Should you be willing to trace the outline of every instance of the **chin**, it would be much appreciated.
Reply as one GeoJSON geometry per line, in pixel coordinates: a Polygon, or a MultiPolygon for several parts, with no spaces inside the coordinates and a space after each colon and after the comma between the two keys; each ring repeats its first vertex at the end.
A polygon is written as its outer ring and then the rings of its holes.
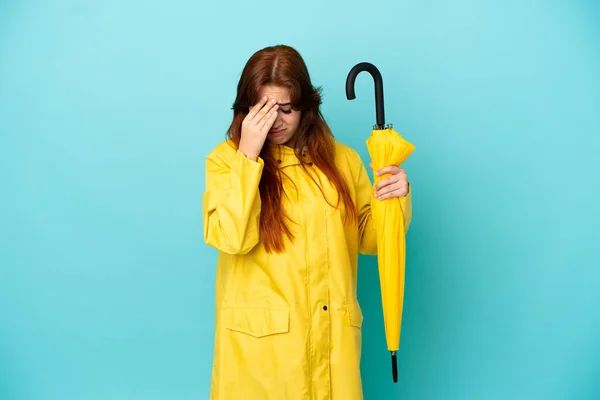
{"type": "Polygon", "coordinates": [[[285,136],[277,137],[270,137],[268,138],[270,142],[274,143],[272,144],[282,145],[286,144],[291,138],[284,135],[285,136]]]}

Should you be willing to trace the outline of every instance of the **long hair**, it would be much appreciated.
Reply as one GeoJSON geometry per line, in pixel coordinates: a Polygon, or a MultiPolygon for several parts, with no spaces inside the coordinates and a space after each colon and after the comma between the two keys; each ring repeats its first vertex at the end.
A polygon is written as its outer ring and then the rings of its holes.
{"type": "MultiPolygon", "coordinates": [[[[283,86],[289,89],[293,109],[302,111],[301,119],[295,135],[296,147],[300,149],[306,148],[310,159],[323,173],[337,189],[338,196],[336,207],[343,201],[345,206],[345,223],[357,221],[357,211],[352,199],[347,183],[335,164],[335,139],[320,110],[321,100],[321,88],[313,87],[306,65],[298,52],[289,46],[279,45],[262,49],[252,55],[245,66],[237,87],[237,94],[233,107],[233,119],[227,133],[228,137],[238,146],[241,138],[241,127],[250,107],[258,102],[261,88],[265,85],[283,86]]],[[[264,166],[259,185],[259,192],[261,197],[260,236],[267,252],[275,251],[280,252],[284,250],[283,234],[292,240],[293,236],[286,223],[289,218],[284,212],[282,205],[283,188],[281,171],[266,142],[260,153],[264,166]]],[[[306,161],[300,156],[301,165],[305,167],[306,161]]],[[[323,195],[323,188],[317,183],[323,195]]]]}

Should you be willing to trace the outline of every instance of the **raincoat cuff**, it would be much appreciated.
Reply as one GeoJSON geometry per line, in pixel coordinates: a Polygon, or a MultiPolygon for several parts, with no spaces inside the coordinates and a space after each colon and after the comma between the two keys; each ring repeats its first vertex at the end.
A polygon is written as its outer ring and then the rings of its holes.
{"type": "Polygon", "coordinates": [[[256,161],[252,160],[249,158],[243,153],[238,149],[236,152],[236,157],[241,158],[247,163],[251,163],[254,166],[258,165],[257,164],[261,166],[261,169],[264,165],[264,163],[263,159],[259,156],[258,156],[256,161]]]}

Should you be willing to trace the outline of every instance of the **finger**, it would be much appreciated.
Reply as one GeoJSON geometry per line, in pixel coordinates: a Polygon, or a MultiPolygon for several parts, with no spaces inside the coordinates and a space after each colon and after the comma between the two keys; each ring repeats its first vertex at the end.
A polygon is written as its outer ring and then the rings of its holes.
{"type": "Polygon", "coordinates": [[[405,194],[403,190],[401,189],[397,189],[379,196],[378,199],[381,200],[385,200],[393,198],[403,197],[405,194]]]}
{"type": "Polygon", "coordinates": [[[246,118],[251,121],[254,117],[265,104],[267,102],[268,98],[269,97],[265,96],[264,97],[260,99],[258,103],[253,106],[250,110],[246,118]]]}
{"type": "Polygon", "coordinates": [[[271,129],[271,128],[277,117],[277,113],[278,105],[276,105],[267,115],[263,120],[260,126],[260,130],[264,133],[271,129]]]}
{"type": "Polygon", "coordinates": [[[385,195],[398,189],[398,188],[392,185],[390,185],[376,191],[375,196],[375,197],[380,198],[385,195]]]}
{"type": "Polygon", "coordinates": [[[275,99],[270,99],[268,103],[264,105],[260,111],[255,116],[252,121],[254,123],[258,126],[262,123],[262,119],[267,115],[276,104],[277,100],[275,99]]]}
{"type": "Polygon", "coordinates": [[[387,174],[392,174],[394,175],[404,171],[403,169],[398,167],[399,166],[387,166],[385,167],[384,167],[378,171],[377,172],[377,176],[379,176],[387,174]]]}
{"type": "Polygon", "coordinates": [[[369,165],[371,169],[373,169],[373,165],[371,161],[369,164],[369,165]]]}
{"type": "Polygon", "coordinates": [[[375,185],[375,189],[378,191],[389,185],[391,185],[397,182],[398,180],[399,179],[395,176],[390,176],[385,178],[380,181],[375,185]]]}
{"type": "Polygon", "coordinates": [[[379,197],[398,191],[398,190],[403,191],[406,187],[407,186],[402,184],[396,183],[398,184],[389,185],[376,192],[376,196],[379,197]]]}

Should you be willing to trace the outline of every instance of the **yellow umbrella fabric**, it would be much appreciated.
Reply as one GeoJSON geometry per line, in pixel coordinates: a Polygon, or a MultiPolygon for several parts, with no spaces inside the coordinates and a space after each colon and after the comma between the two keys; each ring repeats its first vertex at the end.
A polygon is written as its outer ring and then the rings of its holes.
{"type": "MultiPolygon", "coordinates": [[[[372,218],[377,232],[378,248],[378,268],[381,288],[382,304],[387,345],[392,357],[392,364],[393,380],[397,383],[397,366],[396,353],[399,349],[404,293],[406,249],[404,220],[401,205],[401,200],[398,198],[379,200],[373,197],[371,204],[372,218]]],[[[386,166],[402,164],[414,150],[415,146],[407,141],[397,132],[393,128],[389,127],[385,129],[374,129],[366,142],[371,159],[373,170],[376,171],[386,166]]],[[[374,179],[375,185],[387,176],[379,176],[375,175],[374,179]]]]}

